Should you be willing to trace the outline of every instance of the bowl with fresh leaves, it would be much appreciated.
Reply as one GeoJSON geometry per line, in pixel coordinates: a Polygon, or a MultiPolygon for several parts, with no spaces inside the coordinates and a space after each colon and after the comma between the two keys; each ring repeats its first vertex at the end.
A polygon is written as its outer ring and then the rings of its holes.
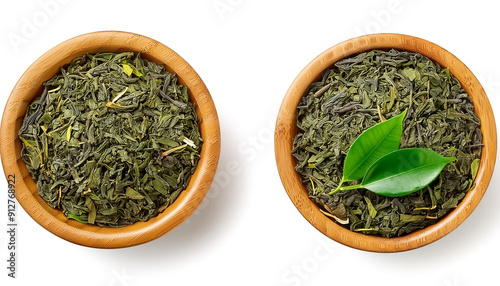
{"type": "Polygon", "coordinates": [[[419,38],[397,34],[373,34],[352,39],[331,47],[308,64],[291,85],[280,108],[275,131],[275,152],[278,169],[285,190],[296,207],[309,222],[328,237],[353,248],[378,252],[398,252],[417,248],[433,242],[448,234],[465,220],[479,203],[490,181],[496,157],[496,128],[492,110],[487,97],[477,78],[458,58],[437,45],[419,38]]]}

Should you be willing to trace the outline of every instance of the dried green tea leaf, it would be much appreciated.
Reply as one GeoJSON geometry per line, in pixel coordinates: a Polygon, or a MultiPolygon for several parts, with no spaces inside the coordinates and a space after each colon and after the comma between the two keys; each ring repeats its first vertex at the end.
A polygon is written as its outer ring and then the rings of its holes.
{"type": "Polygon", "coordinates": [[[72,126],[69,126],[66,133],[66,140],[69,142],[71,138],[71,136],[72,126]]]}
{"type": "Polygon", "coordinates": [[[416,79],[420,79],[420,75],[417,70],[416,70],[412,68],[406,68],[401,71],[401,74],[407,77],[410,81],[414,81],[416,79]]]}
{"type": "Polygon", "coordinates": [[[96,209],[95,205],[90,197],[86,197],[85,205],[88,209],[89,214],[88,215],[88,222],[89,224],[93,224],[95,223],[96,215],[96,209]]]}
{"type": "Polygon", "coordinates": [[[122,64],[123,70],[123,72],[129,76],[131,76],[133,72],[133,68],[130,65],[126,64],[122,64]]]}
{"type": "Polygon", "coordinates": [[[377,210],[374,207],[372,203],[368,197],[364,197],[365,200],[367,204],[367,206],[369,213],[370,217],[375,218],[377,214],[377,210]]]}
{"type": "Polygon", "coordinates": [[[144,75],[143,73],[135,68],[133,68],[133,74],[137,76],[138,77],[143,77],[144,75]]]}
{"type": "Polygon", "coordinates": [[[422,215],[415,215],[401,214],[400,216],[400,220],[405,223],[418,222],[425,220],[426,217],[422,215]]]}
{"type": "Polygon", "coordinates": [[[480,159],[478,158],[479,159],[475,159],[471,164],[471,172],[472,180],[476,180],[474,179],[476,178],[479,167],[480,159]]]}
{"type": "Polygon", "coordinates": [[[132,199],[139,200],[144,199],[144,196],[140,194],[140,193],[129,187],[126,188],[126,193],[125,193],[127,197],[132,199]]]}

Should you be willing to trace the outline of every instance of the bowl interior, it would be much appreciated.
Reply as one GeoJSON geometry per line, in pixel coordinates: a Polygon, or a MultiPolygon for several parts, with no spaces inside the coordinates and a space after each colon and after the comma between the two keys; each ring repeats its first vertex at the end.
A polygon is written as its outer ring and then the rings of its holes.
{"type": "Polygon", "coordinates": [[[212,98],[202,80],[189,64],[172,50],[157,41],[140,35],[123,32],[97,32],[79,36],[66,41],[51,49],[34,62],[22,76],[14,88],[8,100],[2,120],[0,146],[5,175],[16,174],[16,198],[29,215],[45,228],[64,239],[82,245],[103,248],[111,248],[131,246],[152,240],[164,234],[178,225],[190,216],[201,202],[208,190],[215,174],[220,151],[220,132],[217,114],[212,98]],[[42,93],[42,84],[59,72],[60,67],[65,67],[75,58],[89,53],[110,52],[120,53],[127,51],[140,53],[143,58],[165,66],[169,72],[174,73],[178,76],[179,83],[188,87],[190,100],[194,105],[200,119],[199,124],[201,135],[204,141],[201,151],[199,163],[187,187],[172,204],[162,213],[146,222],[138,222],[132,225],[119,228],[107,228],[84,224],[65,217],[61,211],[53,209],[39,196],[36,185],[21,158],[21,143],[17,135],[22,123],[27,107],[32,100],[42,93]]]}
{"type": "Polygon", "coordinates": [[[417,248],[435,241],[449,233],[465,220],[478,204],[487,188],[492,174],[496,156],[497,140],[496,127],[491,106],[485,93],[478,80],[466,66],[455,56],[446,50],[432,43],[422,39],[410,36],[397,34],[375,34],[359,37],[343,42],[330,48],[321,54],[306,66],[293,82],[286,94],[281,106],[278,116],[275,133],[275,156],[280,177],[287,193],[294,204],[304,217],[315,227],[325,235],[345,245],[358,249],[377,252],[392,252],[403,251],[417,248]],[[317,205],[309,199],[307,190],[301,182],[301,177],[294,169],[296,161],[291,154],[293,139],[298,131],[296,124],[296,108],[309,85],[313,82],[320,79],[322,71],[331,66],[339,60],[366,51],[376,49],[387,50],[391,48],[419,53],[429,58],[444,67],[449,67],[451,72],[460,82],[472,99],[476,112],[480,118],[484,146],[482,150],[481,161],[474,188],[468,192],[457,208],[450,212],[435,224],[401,237],[387,238],[356,233],[342,227],[321,213],[317,205]]]}

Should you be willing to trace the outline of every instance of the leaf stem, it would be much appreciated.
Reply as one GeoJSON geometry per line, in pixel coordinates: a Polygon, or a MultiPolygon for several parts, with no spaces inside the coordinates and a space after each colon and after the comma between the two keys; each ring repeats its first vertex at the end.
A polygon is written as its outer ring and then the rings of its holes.
{"type": "Polygon", "coordinates": [[[364,188],[364,186],[360,184],[356,185],[355,185],[343,187],[342,186],[341,190],[350,190],[355,189],[364,188]]]}
{"type": "Polygon", "coordinates": [[[184,144],[174,148],[172,148],[162,153],[162,157],[163,155],[164,157],[170,154],[171,154],[171,153],[184,148],[188,146],[187,142],[186,144],[184,144]]]}
{"type": "Polygon", "coordinates": [[[331,195],[332,195],[340,190],[342,185],[345,181],[343,177],[339,184],[337,188],[328,194],[331,195]]]}

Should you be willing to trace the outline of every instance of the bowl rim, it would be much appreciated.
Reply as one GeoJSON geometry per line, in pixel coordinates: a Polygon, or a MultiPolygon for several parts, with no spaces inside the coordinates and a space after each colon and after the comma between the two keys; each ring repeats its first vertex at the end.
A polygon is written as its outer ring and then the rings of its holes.
{"type": "Polygon", "coordinates": [[[497,146],[497,138],[496,127],[492,109],[486,94],[478,80],[465,64],[447,50],[429,41],[409,35],[389,33],[380,33],[355,37],[330,47],[315,58],[302,70],[292,83],[284,97],[279,111],[275,129],[275,154],[277,167],[284,188],[292,202],[306,220],[322,233],[335,241],[356,249],[374,252],[399,252],[415,249],[434,242],[448,234],[462,223],[472,212],[479,203],[485,192],[491,179],[496,158],[497,146]],[[293,138],[297,132],[296,121],[296,107],[310,83],[318,79],[322,71],[331,66],[339,60],[362,52],[377,49],[387,50],[391,48],[419,53],[427,57],[445,67],[449,67],[452,74],[456,77],[472,99],[476,112],[480,118],[484,144],[482,152],[480,165],[473,189],[469,190],[458,206],[435,224],[400,237],[387,238],[356,233],[342,227],[321,213],[318,206],[308,197],[306,188],[302,185],[300,176],[294,169],[296,161],[291,154],[293,138]]]}
{"type": "Polygon", "coordinates": [[[98,31],[80,35],[69,39],[55,46],[40,56],[23,74],[14,87],[7,101],[0,129],[0,153],[6,178],[13,173],[16,177],[15,188],[16,198],[25,211],[39,224],[52,233],[68,241],[84,246],[99,248],[120,248],[142,244],[160,237],[180,224],[193,214],[207,193],[214,178],[220,156],[220,128],[217,112],[209,91],[196,71],[179,55],[168,47],[157,41],[142,35],[121,31],[98,31]],[[123,52],[132,51],[140,54],[144,58],[162,65],[177,75],[179,83],[188,87],[188,93],[199,117],[199,125],[203,143],[197,168],[191,177],[187,187],[170,206],[157,216],[145,222],[138,222],[131,225],[118,228],[102,227],[81,223],[67,218],[58,210],[53,209],[38,195],[36,186],[21,158],[20,151],[20,141],[17,134],[22,122],[19,118],[20,114],[24,117],[27,105],[41,92],[42,83],[56,74],[61,66],[68,65],[75,57],[98,52],[123,52]]]}

